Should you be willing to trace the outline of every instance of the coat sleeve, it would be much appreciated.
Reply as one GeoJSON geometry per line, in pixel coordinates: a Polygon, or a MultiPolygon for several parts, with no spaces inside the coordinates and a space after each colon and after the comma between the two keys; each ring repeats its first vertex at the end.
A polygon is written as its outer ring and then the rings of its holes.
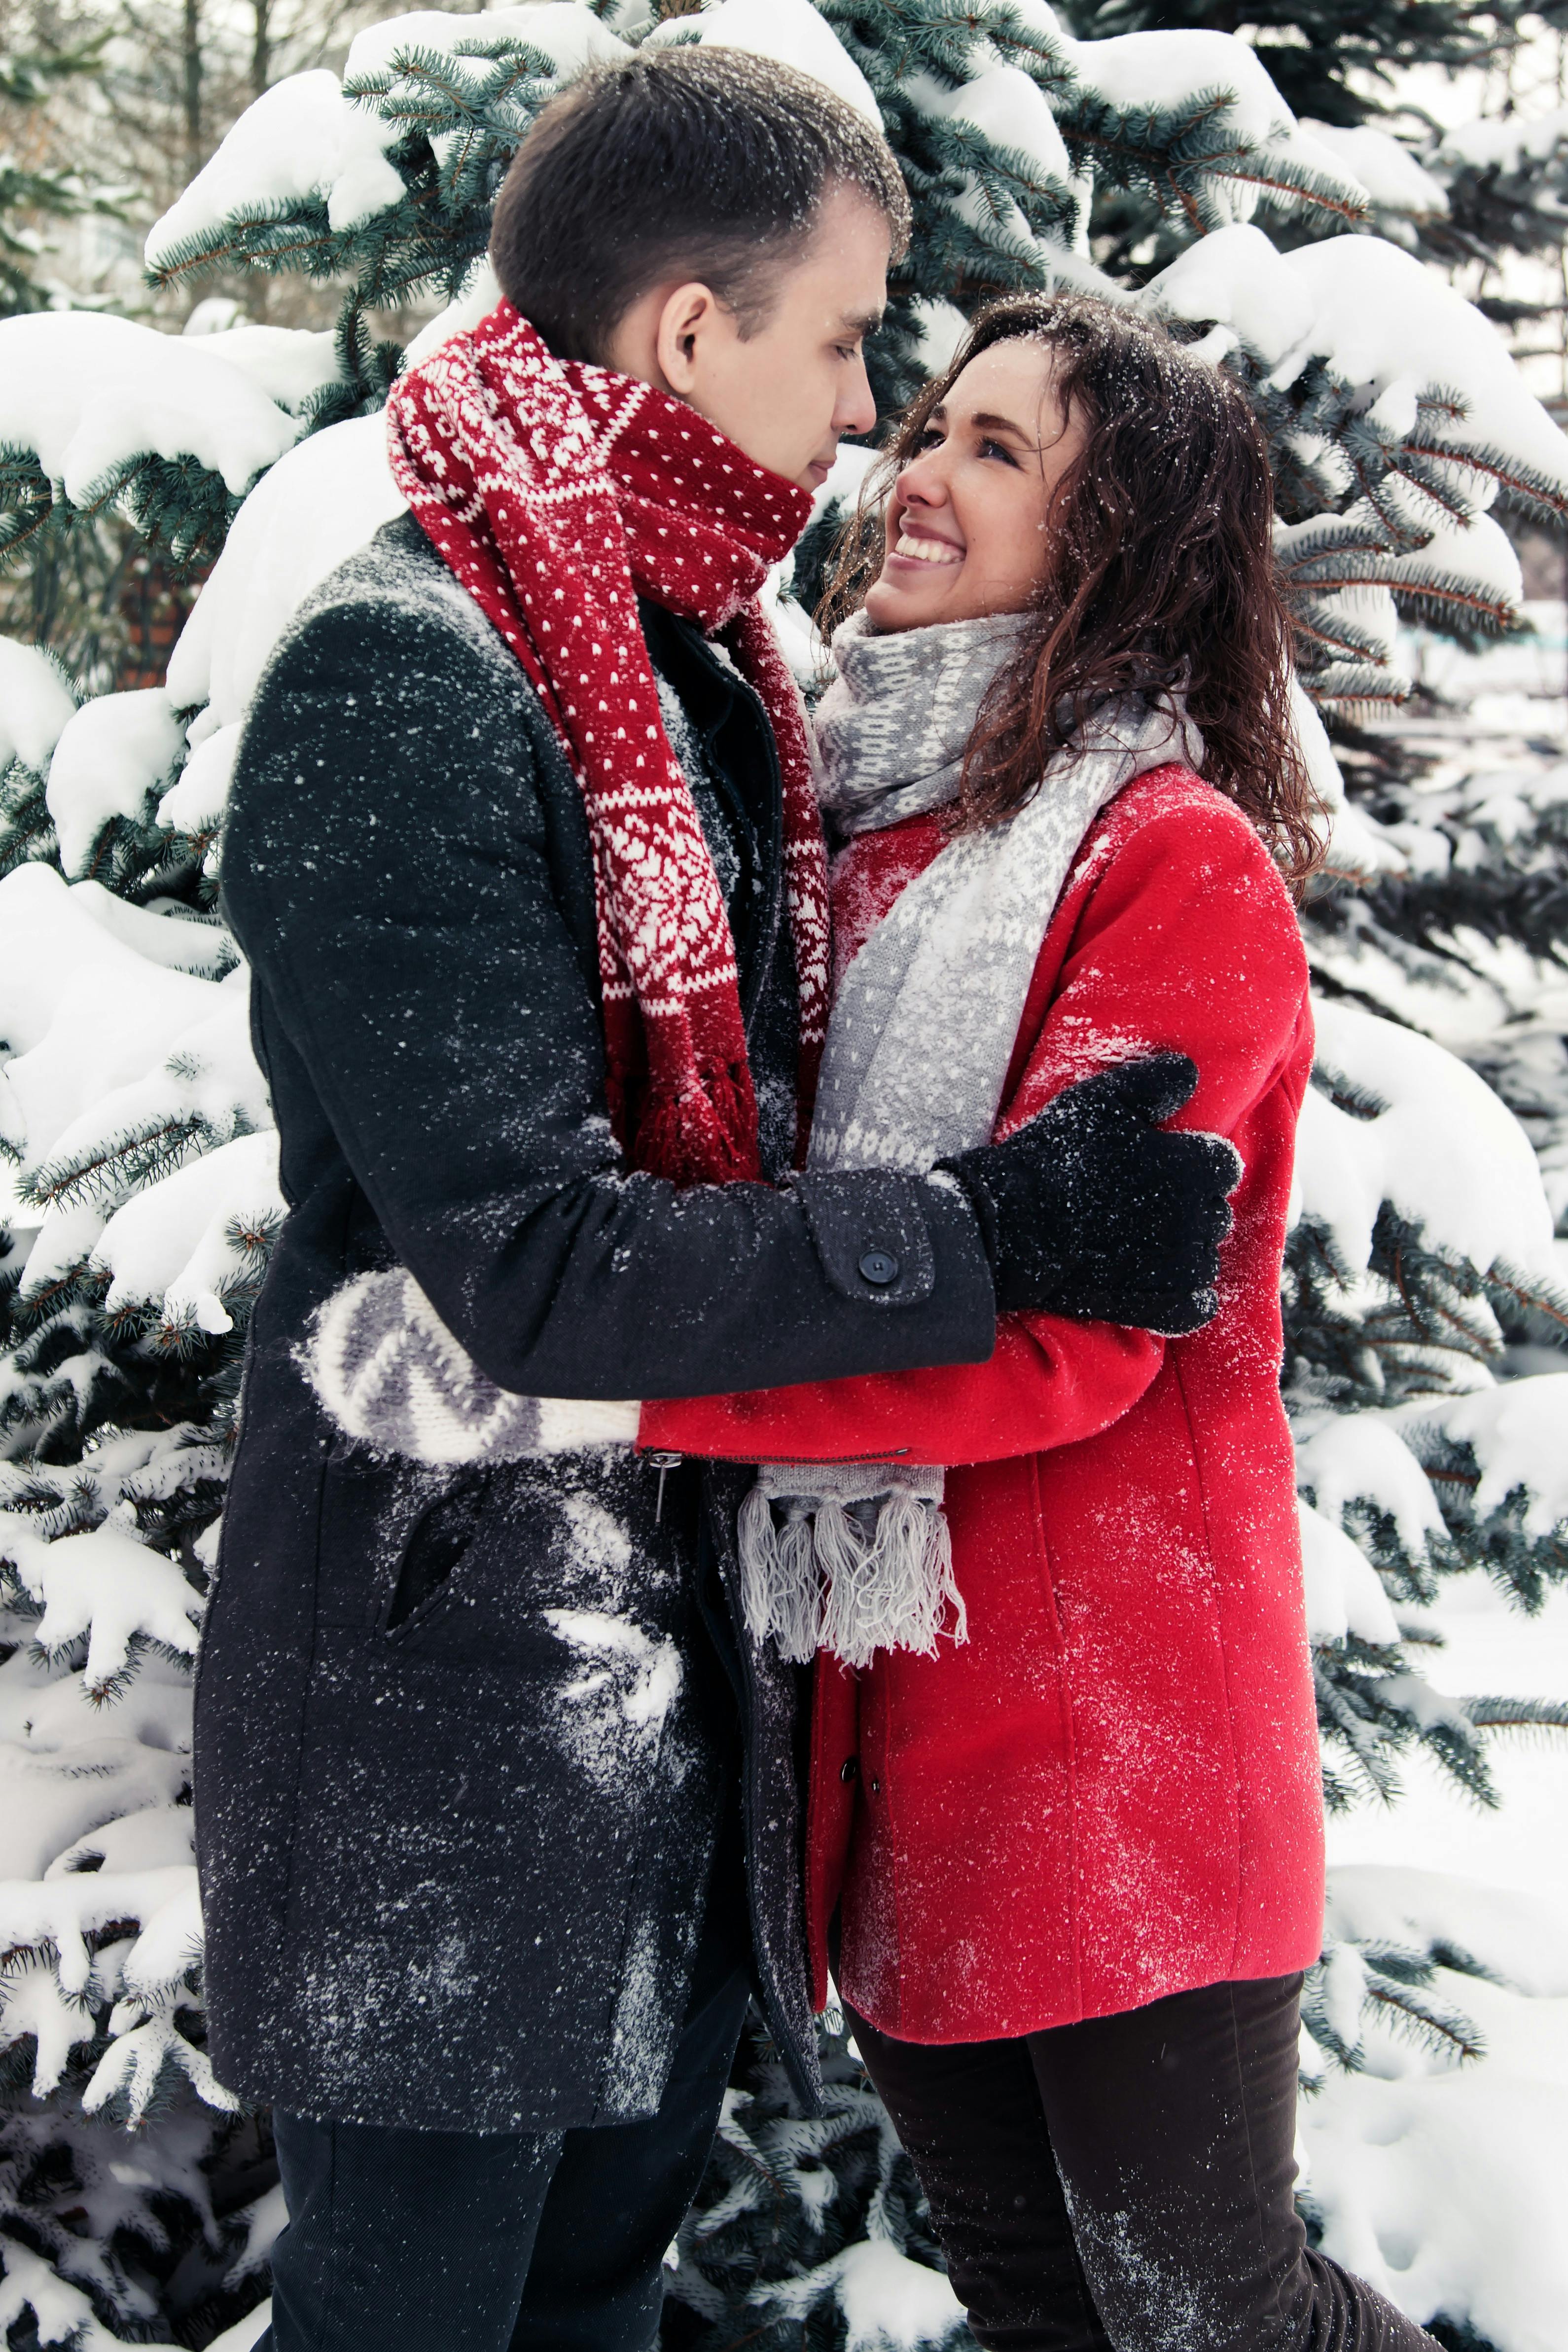
{"type": "MultiPolygon", "coordinates": [[[[560,802],[580,827],[579,803],[557,785],[554,836],[542,795],[542,720],[520,669],[413,593],[346,596],[307,615],[273,657],[243,737],[224,849],[223,898],[268,1018],[307,1087],[395,1251],[475,1361],[502,1387],[525,1394],[589,1398],[641,1397],[986,1356],[995,1335],[989,1269],[973,1218],[919,1179],[896,1176],[846,1192],[744,1183],[685,1189],[625,1170],[607,1121],[586,832],[563,867],[560,802]],[[872,1248],[892,1251],[903,1270],[879,1297],[857,1264],[872,1248]],[[589,894],[574,929],[558,893],[589,894]]],[[[288,1104],[279,1097],[288,1168],[288,1104]]]]}
{"type": "MultiPolygon", "coordinates": [[[[1032,1117],[1068,1085],[1112,1062],[1170,1048],[1190,1055],[1200,1072],[1195,1097],[1173,1125],[1229,1135],[1247,1157],[1248,1113],[1279,1078],[1305,1019],[1307,968],[1289,897],[1258,836],[1233,806],[1207,790],[1149,816],[1109,858],[1076,920],[1070,945],[1042,1015],[1032,997],[1020,1034],[1037,1039],[1012,1071],[1003,1134],[1032,1117]]],[[[988,1362],[644,1407],[642,1445],[738,1459],[816,1460],[893,1456],[948,1466],[1022,1455],[1091,1437],[1124,1413],[1155,1379],[1166,1342],[1146,1331],[1036,1314],[1004,1317],[988,1362]]]]}

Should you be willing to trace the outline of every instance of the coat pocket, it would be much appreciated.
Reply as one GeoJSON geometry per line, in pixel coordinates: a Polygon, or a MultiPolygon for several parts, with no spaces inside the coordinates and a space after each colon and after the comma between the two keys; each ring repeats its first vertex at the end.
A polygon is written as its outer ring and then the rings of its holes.
{"type": "Polygon", "coordinates": [[[459,1476],[416,1520],[405,1546],[383,1623],[386,1633],[397,1632],[439,1604],[456,1570],[472,1545],[483,1516],[489,1481],[483,1473],[468,1472],[459,1476]]]}

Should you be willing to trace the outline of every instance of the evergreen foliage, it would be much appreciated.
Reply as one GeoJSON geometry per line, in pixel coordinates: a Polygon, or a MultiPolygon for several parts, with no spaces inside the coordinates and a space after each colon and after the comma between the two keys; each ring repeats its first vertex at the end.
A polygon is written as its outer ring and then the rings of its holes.
{"type": "MultiPolygon", "coordinates": [[[[37,223],[70,220],[93,211],[114,213],[120,208],[113,195],[90,186],[79,173],[61,171],[47,163],[22,163],[11,152],[0,152],[0,316],[45,308],[50,292],[37,276],[46,249],[37,223]]],[[[101,38],[53,52],[9,52],[0,47],[0,122],[8,117],[13,140],[23,123],[35,117],[57,87],[94,69],[105,45],[101,38]]]]}
{"type": "Polygon", "coordinates": [[[780,2061],[759,2025],[743,2041],[709,2173],[679,2236],[662,2336],[670,2352],[729,2352],[742,2340],[759,2352],[837,2352],[844,2340],[846,2292],[914,2301],[925,2318],[922,2343],[951,2352],[973,2342],[941,2273],[941,2257],[914,2172],[838,2021],[830,2016],[821,2035],[826,2112],[818,2120],[801,2116],[780,2061]]]}
{"type": "Polygon", "coordinates": [[[1235,35],[1246,28],[1281,96],[1297,116],[1349,127],[1363,123],[1380,111],[1384,99],[1399,71],[1422,63],[1456,70],[1488,58],[1515,36],[1515,16],[1481,15],[1451,0],[1371,0],[1368,5],[1346,5],[1344,0],[1078,0],[1064,12],[1084,37],[1104,38],[1129,32],[1205,28],[1235,35]]]}
{"type": "MultiPolygon", "coordinates": [[[[402,359],[372,314],[446,299],[453,323],[485,308],[488,213],[507,161],[545,97],[615,41],[721,35],[724,16],[633,5],[540,7],[526,41],[461,15],[369,30],[352,49],[341,92],[305,74],[269,90],[148,241],[154,284],[294,273],[342,289],[334,337],[208,338],[201,383],[150,328],[136,363],[170,388],[156,433],[88,399],[64,458],[5,402],[0,328],[0,542],[30,577],[110,520],[175,569],[216,564],[163,692],[78,698],[38,655],[0,640],[0,1170],[11,1194],[0,1252],[1,1738],[14,1741],[47,1846],[0,1887],[1,2323],[40,2331],[68,2313],[91,2347],[161,2335],[199,2347],[256,2298],[276,2208],[256,2123],[226,2113],[205,2064],[188,1849],[188,1671],[234,1432],[246,1319],[281,1209],[268,1108],[245,1034],[244,973],[213,903],[226,766],[268,634],[381,509],[374,415],[402,359]]],[[[1481,35],[1445,0],[1247,18],[1309,39],[1244,46],[1202,21],[1110,5],[1065,27],[1035,0],[779,0],[769,26],[786,58],[830,27],[844,80],[877,106],[915,198],[916,230],[872,363],[884,406],[904,398],[989,294],[1062,279],[1146,300],[1245,383],[1270,438],[1304,683],[1346,732],[1349,797],[1323,739],[1313,751],[1335,814],[1331,883],[1304,916],[1332,1039],[1303,1127],[1303,1204],[1286,1264],[1287,1395],[1300,1430],[1328,1802],[1389,1801],[1417,1748],[1485,1804],[1489,1740],[1563,1722],[1568,1707],[1434,1692],[1426,1609],[1446,1577],[1480,1566],[1526,1611],[1568,1571],[1556,1464],[1493,1407],[1542,1392],[1568,1318],[1540,1173],[1568,1209],[1568,1071],[1560,1029],[1503,1015],[1561,981],[1564,795],[1544,772],[1525,795],[1352,755],[1358,714],[1405,691],[1397,625],[1416,617],[1461,643],[1518,625],[1520,577],[1490,510],[1568,511],[1568,449],[1410,245],[1362,236],[1369,193],[1291,114],[1360,121],[1347,64],[1457,59],[1481,35]],[[1423,1037],[1451,1034],[1432,1008],[1489,989],[1500,1008],[1464,1069],[1423,1037]],[[1526,1123],[1538,1162],[1483,1078],[1526,1123]]],[[[828,2033],[826,2118],[800,2119],[765,2042],[748,2043],[708,2181],[681,2234],[665,2336],[679,2347],[844,2345],[854,2309],[899,2277],[928,2345],[964,2342],[909,2167],[841,2034],[828,2033]]],[[[1394,2013],[1427,2043],[1468,2059],[1479,2044],[1437,1978],[1468,1963],[1439,1936],[1334,1939],[1310,1990],[1309,2024],[1326,2065],[1358,2066],[1368,2018],[1394,2013]]],[[[1514,197],[1501,164],[1446,234],[1485,236],[1514,197]]],[[[834,527],[826,503],[794,572],[802,588],[834,527]]]]}

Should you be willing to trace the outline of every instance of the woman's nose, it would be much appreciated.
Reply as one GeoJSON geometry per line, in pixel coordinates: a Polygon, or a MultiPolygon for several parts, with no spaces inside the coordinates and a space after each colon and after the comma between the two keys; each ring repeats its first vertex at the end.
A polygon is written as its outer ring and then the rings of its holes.
{"type": "Polygon", "coordinates": [[[939,466],[932,457],[923,457],[911,460],[900,473],[898,488],[906,501],[936,507],[945,502],[947,494],[939,466]]]}

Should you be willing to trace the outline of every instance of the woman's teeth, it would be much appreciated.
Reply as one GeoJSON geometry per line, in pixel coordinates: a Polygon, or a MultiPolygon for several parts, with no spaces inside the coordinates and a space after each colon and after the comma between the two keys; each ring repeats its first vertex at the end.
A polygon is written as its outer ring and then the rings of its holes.
{"type": "Polygon", "coordinates": [[[947,542],[911,536],[908,531],[900,531],[895,545],[895,552],[901,556],[931,564],[955,564],[963,561],[963,551],[947,542]]]}

